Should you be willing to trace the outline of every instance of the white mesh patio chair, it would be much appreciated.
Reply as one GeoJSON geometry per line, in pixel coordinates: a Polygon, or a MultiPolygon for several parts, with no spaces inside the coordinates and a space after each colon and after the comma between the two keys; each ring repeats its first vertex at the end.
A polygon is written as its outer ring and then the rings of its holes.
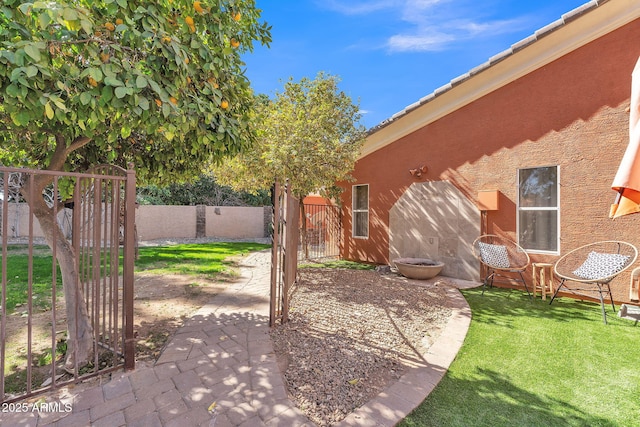
{"type": "Polygon", "coordinates": [[[599,299],[604,323],[606,324],[607,320],[604,300],[607,296],[615,313],[615,305],[611,292],[610,283],[614,278],[627,269],[636,261],[638,254],[636,247],[629,243],[621,241],[601,241],[582,246],[571,251],[560,258],[554,265],[554,274],[560,279],[560,283],[551,299],[550,305],[562,289],[569,293],[599,299]],[[567,286],[567,282],[572,282],[572,286],[567,286]]]}
{"type": "Polygon", "coordinates": [[[528,286],[524,278],[523,273],[530,264],[530,260],[529,256],[523,248],[513,241],[506,238],[490,234],[485,234],[477,238],[473,243],[473,250],[476,257],[486,268],[486,274],[483,280],[483,295],[487,286],[492,288],[495,277],[503,277],[513,281],[522,283],[530,299],[532,299],[528,286]]]}

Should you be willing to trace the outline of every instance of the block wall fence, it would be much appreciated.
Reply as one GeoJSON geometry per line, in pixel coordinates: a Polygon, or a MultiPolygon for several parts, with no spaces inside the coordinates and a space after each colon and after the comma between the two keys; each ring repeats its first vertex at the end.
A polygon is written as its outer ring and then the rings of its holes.
{"type": "MultiPolygon", "coordinates": [[[[136,209],[136,225],[138,241],[144,241],[161,239],[200,238],[207,237],[225,239],[256,239],[268,237],[271,220],[272,207],[197,206],[139,205],[136,209]]],[[[29,225],[28,205],[21,203],[9,203],[8,220],[11,238],[28,237],[30,224],[29,225]]],[[[65,236],[70,237],[71,227],[72,209],[63,209],[57,217],[65,236]]],[[[33,226],[34,232],[34,237],[43,237],[39,224],[34,220],[33,226]]]]}

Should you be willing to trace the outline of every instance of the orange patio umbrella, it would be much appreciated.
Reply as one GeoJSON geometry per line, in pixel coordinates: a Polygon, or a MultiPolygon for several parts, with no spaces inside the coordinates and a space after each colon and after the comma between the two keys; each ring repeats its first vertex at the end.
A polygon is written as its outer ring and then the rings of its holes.
{"type": "Polygon", "coordinates": [[[640,212],[640,58],[639,58],[632,73],[629,131],[629,142],[622,160],[612,184],[612,189],[619,192],[616,199],[610,210],[610,217],[615,218],[629,214],[640,212]]]}

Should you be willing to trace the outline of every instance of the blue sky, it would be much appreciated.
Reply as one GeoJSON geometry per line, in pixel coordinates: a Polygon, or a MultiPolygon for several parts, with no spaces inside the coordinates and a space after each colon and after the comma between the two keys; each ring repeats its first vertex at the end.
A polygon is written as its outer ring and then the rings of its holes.
{"type": "Polygon", "coordinates": [[[273,96],[282,90],[284,82],[290,77],[297,81],[304,77],[314,78],[320,70],[341,78],[340,88],[359,104],[363,116],[362,125],[371,128],[455,78],[477,66],[587,1],[583,0],[298,0],[256,0],[257,7],[262,10],[262,19],[272,25],[273,42],[270,48],[256,46],[254,52],[244,57],[247,67],[247,76],[251,81],[255,92],[273,96]]]}

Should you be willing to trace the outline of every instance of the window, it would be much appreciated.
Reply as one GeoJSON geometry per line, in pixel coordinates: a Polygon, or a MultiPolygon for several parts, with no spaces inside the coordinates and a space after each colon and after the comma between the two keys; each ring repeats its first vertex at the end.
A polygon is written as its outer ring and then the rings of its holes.
{"type": "Polygon", "coordinates": [[[518,170],[518,230],[519,244],[526,250],[542,252],[558,253],[559,247],[559,189],[558,166],[532,168],[518,170]]]}
{"type": "Polygon", "coordinates": [[[353,221],[352,236],[358,238],[368,238],[369,220],[369,185],[353,185],[352,201],[353,221]]]}

